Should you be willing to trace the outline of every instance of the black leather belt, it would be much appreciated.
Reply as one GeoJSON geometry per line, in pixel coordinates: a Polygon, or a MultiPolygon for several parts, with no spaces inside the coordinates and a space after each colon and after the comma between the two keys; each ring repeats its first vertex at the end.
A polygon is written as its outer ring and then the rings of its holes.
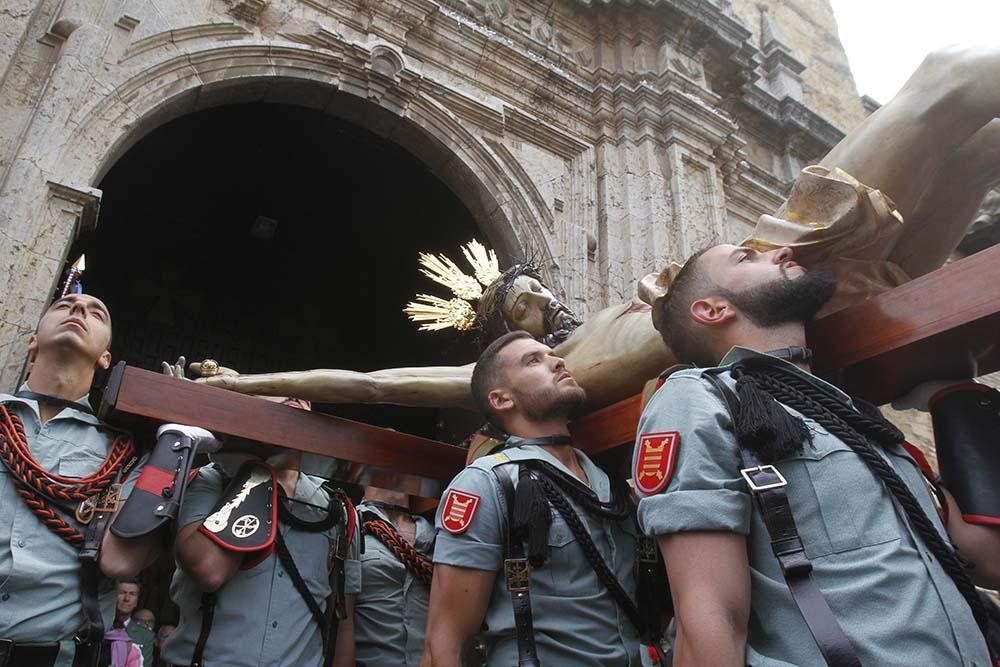
{"type": "Polygon", "coordinates": [[[50,667],[54,664],[60,650],[60,643],[27,643],[6,639],[0,639],[0,667],[50,667]]]}

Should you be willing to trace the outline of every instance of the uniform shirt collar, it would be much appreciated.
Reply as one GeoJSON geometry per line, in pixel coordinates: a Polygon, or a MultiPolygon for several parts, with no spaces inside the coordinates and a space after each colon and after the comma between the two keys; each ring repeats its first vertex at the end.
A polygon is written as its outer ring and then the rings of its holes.
{"type": "Polygon", "coordinates": [[[322,488],[322,482],[309,475],[300,472],[299,476],[296,482],[295,491],[293,499],[299,501],[319,505],[328,501],[327,495],[322,488]]]}
{"type": "MultiPolygon", "coordinates": [[[[102,425],[96,416],[88,412],[67,407],[62,410],[49,421],[57,419],[73,419],[95,425],[102,425]]],[[[41,421],[37,401],[8,394],[0,394],[0,403],[18,403],[30,408],[39,424],[41,421]]],[[[72,402],[82,406],[87,409],[93,409],[88,394],[72,402]]],[[[19,387],[18,391],[33,391],[26,381],[19,387]]]]}
{"type": "MultiPolygon", "coordinates": [[[[434,528],[428,520],[419,515],[410,513],[415,525],[415,540],[413,545],[419,551],[426,552],[435,534],[434,528]]],[[[387,522],[396,527],[388,517],[381,507],[367,501],[362,501],[358,506],[358,510],[373,513],[379,518],[387,522]]]]}
{"type": "Polygon", "coordinates": [[[853,407],[853,403],[850,396],[837,387],[788,361],[770,356],[762,352],[739,346],[734,346],[723,358],[719,364],[720,367],[726,367],[747,359],[756,358],[768,358],[790,370],[814,385],[824,388],[832,392],[839,398],[853,407]]]}
{"type": "MultiPolygon", "coordinates": [[[[509,436],[507,442],[507,448],[500,453],[508,455],[511,460],[539,459],[551,464],[575,479],[575,475],[553,455],[540,446],[534,445],[519,445],[518,442],[526,439],[515,436],[509,436]]],[[[584,454],[574,446],[573,450],[577,457],[578,462],[586,474],[591,488],[602,502],[608,502],[610,498],[610,486],[607,476],[584,454]]]]}

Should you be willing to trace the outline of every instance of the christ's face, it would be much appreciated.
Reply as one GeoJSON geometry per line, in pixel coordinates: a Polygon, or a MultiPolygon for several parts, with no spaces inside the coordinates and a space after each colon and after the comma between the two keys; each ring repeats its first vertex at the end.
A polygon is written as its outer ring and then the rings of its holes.
{"type": "Polygon", "coordinates": [[[520,275],[515,279],[506,296],[503,306],[503,313],[510,330],[523,330],[537,338],[566,328],[575,321],[569,310],[557,300],[553,293],[536,278],[528,275],[520,275]]]}

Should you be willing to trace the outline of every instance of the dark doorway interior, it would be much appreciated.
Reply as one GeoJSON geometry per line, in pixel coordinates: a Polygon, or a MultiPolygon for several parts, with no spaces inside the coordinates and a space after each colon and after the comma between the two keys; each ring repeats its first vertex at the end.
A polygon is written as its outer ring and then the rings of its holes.
{"type": "MultiPolygon", "coordinates": [[[[473,341],[453,333],[421,334],[400,311],[413,294],[433,288],[418,272],[417,251],[455,252],[460,244],[480,233],[464,205],[419,161],[396,145],[317,110],[273,104],[240,104],[187,115],[154,130],[119,160],[99,185],[105,193],[97,232],[79,244],[88,254],[87,290],[106,300],[114,316],[114,357],[148,369],[159,369],[160,360],[213,358],[244,373],[336,367],[363,371],[406,365],[467,363],[476,357],[473,341]]],[[[327,411],[416,434],[441,438],[440,417],[435,411],[387,407],[316,406],[327,411]]]]}
{"type": "MultiPolygon", "coordinates": [[[[86,290],[107,301],[114,321],[113,357],[152,370],[184,353],[190,361],[211,357],[244,373],[338,367],[362,371],[398,366],[467,363],[475,359],[474,340],[451,333],[420,334],[401,312],[408,299],[433,287],[418,271],[418,251],[446,252],[453,257],[460,244],[479,234],[473,218],[458,200],[422,163],[401,148],[362,129],[315,110],[272,104],[241,104],[188,115],[158,128],[125,153],[98,186],[105,192],[97,231],[73,249],[87,253],[86,290]]],[[[471,413],[379,406],[314,405],[320,410],[418,435],[452,441],[479,425],[471,413]]],[[[174,621],[177,613],[167,599],[167,583],[175,567],[168,553],[140,577],[145,588],[139,605],[154,609],[161,620],[174,621]]]]}

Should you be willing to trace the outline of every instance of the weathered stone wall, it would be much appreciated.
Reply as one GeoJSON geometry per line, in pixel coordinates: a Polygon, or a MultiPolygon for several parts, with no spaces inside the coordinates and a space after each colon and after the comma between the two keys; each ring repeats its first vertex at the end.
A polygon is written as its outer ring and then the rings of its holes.
{"type": "Polygon", "coordinates": [[[829,0],[733,0],[733,8],[752,32],[757,43],[761,40],[761,6],[764,5],[791,51],[791,55],[806,67],[801,75],[803,100],[807,106],[845,133],[856,126],[865,116],[846,54],[839,38],[836,20],[829,0]]]}

